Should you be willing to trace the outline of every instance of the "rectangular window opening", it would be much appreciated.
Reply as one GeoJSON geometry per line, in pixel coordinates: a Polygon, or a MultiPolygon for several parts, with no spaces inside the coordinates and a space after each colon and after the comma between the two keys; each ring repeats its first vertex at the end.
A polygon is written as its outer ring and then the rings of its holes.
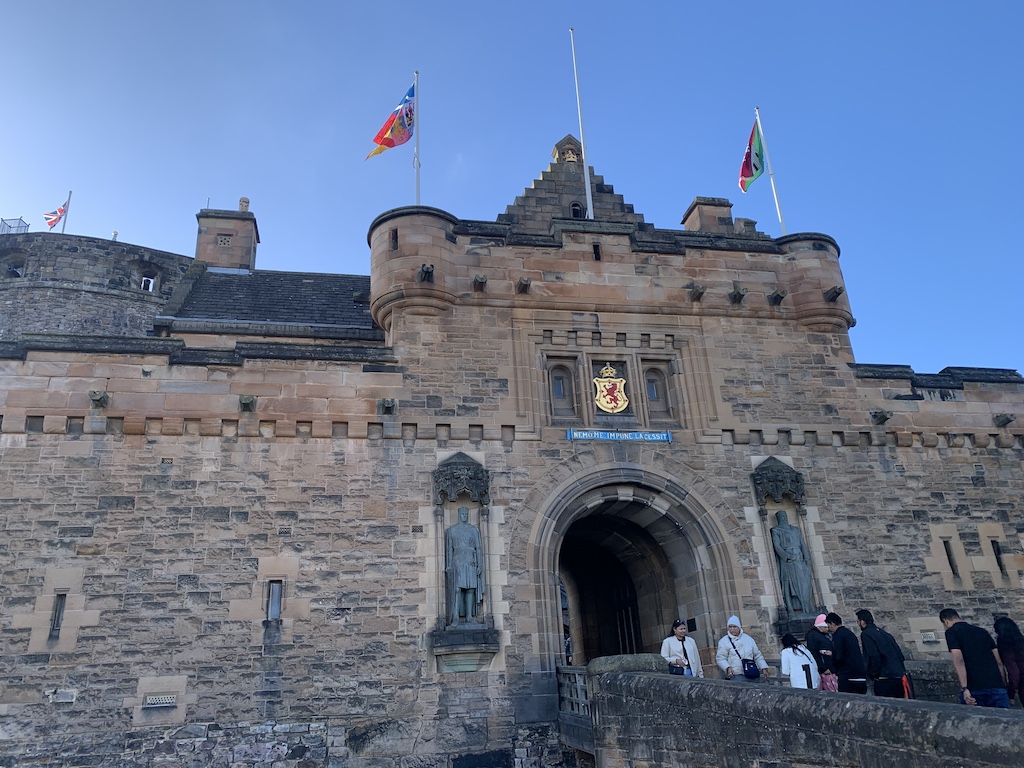
{"type": "Polygon", "coordinates": [[[601,261],[602,255],[601,257],[600,243],[593,243],[593,253],[595,261],[601,261]]]}
{"type": "Polygon", "coordinates": [[[281,616],[283,588],[283,580],[270,580],[268,583],[268,592],[266,614],[268,620],[279,620],[281,616]]]}
{"type": "Polygon", "coordinates": [[[556,376],[553,380],[554,398],[561,399],[565,398],[565,380],[563,376],[556,376]]]}
{"type": "Polygon", "coordinates": [[[390,250],[398,250],[399,245],[398,232],[397,228],[390,229],[389,238],[389,244],[390,250]]]}
{"type": "Polygon", "coordinates": [[[50,640],[58,639],[63,620],[65,610],[67,593],[55,593],[49,635],[50,640]]]}
{"type": "Polygon", "coordinates": [[[960,575],[952,549],[951,542],[949,539],[943,539],[942,541],[947,560],[954,578],[960,579],[960,575]]]}
{"type": "Polygon", "coordinates": [[[1005,563],[1004,562],[1000,543],[995,540],[991,540],[992,549],[1000,572],[1004,577],[1008,575],[1005,563]]]}

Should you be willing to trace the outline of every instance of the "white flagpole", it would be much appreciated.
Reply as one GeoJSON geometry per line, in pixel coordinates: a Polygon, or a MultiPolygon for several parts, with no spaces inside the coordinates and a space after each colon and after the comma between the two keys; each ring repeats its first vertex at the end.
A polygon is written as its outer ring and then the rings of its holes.
{"type": "Polygon", "coordinates": [[[415,184],[415,205],[420,206],[420,160],[421,100],[419,81],[419,74],[417,70],[414,73],[414,92],[415,96],[414,119],[414,131],[415,143],[414,152],[415,184]]]}
{"type": "Polygon", "coordinates": [[[786,230],[780,205],[773,172],[771,164],[765,136],[759,113],[759,109],[755,106],[755,117],[761,137],[765,158],[778,216],[782,235],[786,235],[786,230]]]}
{"type": "Polygon", "coordinates": [[[65,210],[64,215],[62,221],[62,228],[61,233],[63,236],[65,228],[67,219],[69,214],[70,206],[70,201],[72,193],[69,189],[69,195],[65,206],[65,210]]]}
{"type": "Polygon", "coordinates": [[[587,159],[579,85],[574,38],[574,29],[570,28],[570,33],[574,73],[580,129],[580,136],[582,160],[583,164],[587,207],[586,212],[586,219],[594,219],[591,183],[587,159]]]}

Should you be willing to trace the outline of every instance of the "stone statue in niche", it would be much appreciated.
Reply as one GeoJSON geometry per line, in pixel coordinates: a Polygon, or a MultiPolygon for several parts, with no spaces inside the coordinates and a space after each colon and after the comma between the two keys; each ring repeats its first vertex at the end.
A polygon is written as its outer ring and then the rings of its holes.
{"type": "Polygon", "coordinates": [[[812,602],[812,580],[809,553],[801,532],[798,528],[788,523],[788,515],[783,509],[776,513],[777,525],[771,528],[771,537],[776,558],[782,591],[783,600],[790,615],[812,615],[817,611],[812,602]]]}
{"type": "Polygon", "coordinates": [[[464,506],[458,509],[459,522],[445,530],[445,541],[447,590],[449,610],[449,628],[455,627],[460,624],[482,624],[480,617],[484,591],[483,554],[480,530],[468,522],[469,510],[464,506]]]}

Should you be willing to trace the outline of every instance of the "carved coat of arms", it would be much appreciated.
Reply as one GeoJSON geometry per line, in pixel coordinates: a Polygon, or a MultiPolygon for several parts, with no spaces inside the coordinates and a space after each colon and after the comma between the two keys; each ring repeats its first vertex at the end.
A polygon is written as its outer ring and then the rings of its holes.
{"type": "Polygon", "coordinates": [[[600,372],[600,377],[594,378],[595,392],[594,404],[601,410],[608,413],[621,413],[629,404],[625,391],[625,378],[616,378],[617,370],[608,363],[600,372]]]}

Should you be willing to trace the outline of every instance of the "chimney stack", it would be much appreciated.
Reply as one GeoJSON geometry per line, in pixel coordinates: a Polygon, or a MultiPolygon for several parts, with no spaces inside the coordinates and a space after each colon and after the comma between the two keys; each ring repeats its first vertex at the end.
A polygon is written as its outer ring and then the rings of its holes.
{"type": "Polygon", "coordinates": [[[197,215],[198,231],[195,259],[216,268],[251,270],[255,269],[256,250],[260,240],[255,216],[249,210],[249,198],[241,197],[237,211],[214,209],[201,209],[197,215]]]}

